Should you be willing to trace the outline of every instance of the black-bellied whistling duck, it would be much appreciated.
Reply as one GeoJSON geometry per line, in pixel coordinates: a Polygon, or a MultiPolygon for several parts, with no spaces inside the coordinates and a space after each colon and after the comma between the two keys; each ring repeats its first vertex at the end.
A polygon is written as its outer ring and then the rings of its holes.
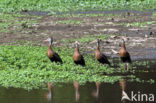
{"type": "Polygon", "coordinates": [[[80,53],[79,48],[79,44],[80,44],[77,40],[75,43],[76,48],[74,54],[73,55],[74,63],[78,65],[85,66],[85,61],[83,57],[80,53]]]}
{"type": "Polygon", "coordinates": [[[128,63],[131,63],[131,60],[130,55],[126,49],[125,42],[126,38],[124,37],[122,37],[122,43],[123,41],[122,46],[119,52],[120,57],[123,63],[127,63],[125,64],[127,65],[124,64],[124,67],[125,65],[128,70],[128,63]]]}
{"type": "Polygon", "coordinates": [[[98,39],[96,40],[95,40],[92,42],[97,44],[96,50],[94,54],[96,59],[102,64],[109,64],[110,66],[110,63],[107,58],[104,54],[100,52],[100,40],[98,39]]]}
{"type": "Polygon", "coordinates": [[[79,83],[75,81],[74,80],[73,86],[74,84],[75,92],[75,97],[76,101],[79,101],[80,97],[79,88],[79,83]]]}
{"type": "Polygon", "coordinates": [[[51,61],[52,62],[58,62],[62,63],[62,59],[60,57],[57,53],[53,51],[51,46],[52,46],[53,39],[52,38],[48,38],[47,40],[44,40],[49,42],[49,46],[47,51],[47,55],[48,57],[51,61]]]}

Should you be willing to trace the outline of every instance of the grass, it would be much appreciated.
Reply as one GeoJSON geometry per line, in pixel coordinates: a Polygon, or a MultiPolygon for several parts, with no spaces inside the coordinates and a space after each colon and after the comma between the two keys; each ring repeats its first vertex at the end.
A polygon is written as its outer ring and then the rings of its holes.
{"type": "Polygon", "coordinates": [[[30,10],[45,11],[49,11],[53,13],[55,13],[55,11],[64,12],[68,11],[87,10],[106,10],[123,9],[133,9],[137,10],[152,9],[156,9],[155,4],[156,6],[156,1],[154,0],[118,0],[82,0],[6,0],[1,0],[0,3],[0,12],[18,12],[24,10],[30,10]]]}
{"type": "Polygon", "coordinates": [[[7,32],[9,28],[9,26],[12,26],[11,22],[9,22],[13,20],[13,17],[9,15],[5,14],[7,15],[0,15],[0,32],[7,32]]]}
{"type": "MultiPolygon", "coordinates": [[[[106,65],[99,65],[99,63],[94,59],[92,55],[84,55],[84,57],[86,61],[86,67],[76,66],[74,63],[72,59],[73,52],[74,51],[68,48],[52,48],[57,52],[58,52],[61,57],[63,60],[63,64],[51,63],[49,59],[47,58],[46,53],[47,47],[31,46],[13,46],[1,45],[0,48],[0,85],[6,87],[11,87],[22,88],[32,90],[30,89],[38,88],[42,86],[45,86],[45,83],[50,82],[54,84],[59,83],[63,83],[77,81],[81,84],[83,84],[87,82],[96,82],[96,81],[100,82],[113,83],[121,79],[123,77],[119,75],[113,76],[113,75],[117,70],[119,74],[120,73],[126,73],[122,69],[109,67],[106,65]]],[[[128,75],[126,76],[132,79],[135,80],[135,76],[133,75],[128,75]]]]}
{"type": "Polygon", "coordinates": [[[128,26],[135,27],[142,27],[153,24],[156,24],[156,21],[148,21],[144,22],[139,22],[125,23],[121,23],[118,25],[124,25],[126,27],[130,27],[128,26]]]}
{"type": "Polygon", "coordinates": [[[154,16],[155,18],[156,14],[155,11],[154,13],[153,11],[152,16],[154,16]]]}
{"type": "Polygon", "coordinates": [[[88,42],[92,42],[92,41],[97,39],[97,38],[102,40],[106,39],[111,36],[111,34],[105,35],[99,34],[101,35],[87,35],[80,37],[82,38],[70,39],[62,39],[61,41],[66,43],[71,42],[73,42],[77,40],[82,43],[88,42]]]}
{"type": "Polygon", "coordinates": [[[0,32],[7,32],[11,31],[11,30],[15,32],[18,31],[31,28],[33,25],[37,25],[38,24],[38,20],[41,18],[34,16],[18,14],[10,14],[4,13],[6,14],[0,15],[0,32]]]}

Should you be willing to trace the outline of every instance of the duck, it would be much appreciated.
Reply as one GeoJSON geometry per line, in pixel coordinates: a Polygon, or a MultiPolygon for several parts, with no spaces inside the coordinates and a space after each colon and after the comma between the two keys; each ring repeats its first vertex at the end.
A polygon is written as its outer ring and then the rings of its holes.
{"type": "Polygon", "coordinates": [[[128,68],[128,64],[131,63],[132,63],[130,55],[126,48],[125,43],[126,37],[122,37],[122,45],[120,50],[119,51],[119,55],[121,60],[124,64],[125,68],[129,69],[128,68]],[[126,65],[125,66],[125,64],[126,64],[126,65]]]}
{"type": "Polygon", "coordinates": [[[95,49],[94,55],[97,61],[102,64],[106,64],[110,65],[110,63],[105,55],[106,54],[101,53],[100,48],[100,41],[101,40],[97,39],[93,41],[92,42],[97,44],[96,51],[95,49]]]}
{"type": "Polygon", "coordinates": [[[73,59],[75,64],[78,65],[85,66],[85,61],[83,55],[80,54],[79,47],[80,43],[77,41],[75,41],[75,51],[73,55],[73,59]]]}
{"type": "Polygon", "coordinates": [[[55,52],[54,52],[52,48],[53,38],[49,38],[43,41],[49,42],[49,46],[47,52],[47,56],[53,64],[53,62],[57,62],[56,63],[58,62],[62,64],[63,63],[62,60],[59,55],[55,52]]]}

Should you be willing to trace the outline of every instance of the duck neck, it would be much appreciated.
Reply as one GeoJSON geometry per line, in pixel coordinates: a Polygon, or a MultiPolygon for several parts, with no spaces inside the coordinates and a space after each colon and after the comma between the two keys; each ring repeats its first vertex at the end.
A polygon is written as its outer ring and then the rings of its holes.
{"type": "Polygon", "coordinates": [[[122,48],[126,49],[125,42],[123,39],[122,48]]]}
{"type": "Polygon", "coordinates": [[[49,49],[52,49],[52,44],[49,44],[49,49]]]}
{"type": "Polygon", "coordinates": [[[49,48],[51,48],[52,44],[52,40],[49,40],[49,48]]]}
{"type": "Polygon", "coordinates": [[[76,49],[75,50],[79,52],[79,46],[80,45],[76,44],[76,49]]]}
{"type": "Polygon", "coordinates": [[[100,46],[98,42],[97,41],[97,46],[96,50],[100,51],[100,46]]]}
{"type": "Polygon", "coordinates": [[[79,52],[79,48],[77,46],[75,50],[79,52]]]}
{"type": "Polygon", "coordinates": [[[98,51],[100,51],[99,45],[96,49],[98,51]]]}

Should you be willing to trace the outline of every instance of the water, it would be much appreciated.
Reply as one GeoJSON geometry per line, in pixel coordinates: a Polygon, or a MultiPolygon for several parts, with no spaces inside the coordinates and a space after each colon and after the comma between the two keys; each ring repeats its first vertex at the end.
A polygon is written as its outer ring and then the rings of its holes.
{"type": "MultiPolygon", "coordinates": [[[[123,101],[121,102],[122,92],[123,91],[125,91],[130,98],[132,90],[133,92],[138,95],[136,97],[140,94],[148,94],[146,95],[152,94],[156,95],[156,83],[152,84],[148,83],[146,83],[129,82],[126,78],[122,78],[124,79],[113,84],[105,83],[87,83],[84,85],[79,85],[77,82],[71,83],[54,85],[48,84],[47,89],[41,89],[29,91],[23,89],[9,88],[0,87],[0,103],[76,103],[124,103],[129,103],[129,101],[123,101]]],[[[143,70],[147,72],[137,72],[135,75],[140,78],[143,79],[147,80],[152,78],[152,79],[156,80],[156,74],[155,76],[156,68],[155,70],[156,64],[154,63],[150,63],[149,69],[143,66],[139,66],[138,65],[137,70],[143,70]]],[[[148,102],[151,103],[155,103],[153,102],[148,102]]]]}
{"type": "MultiPolygon", "coordinates": [[[[31,92],[25,91],[27,90],[10,88],[9,89],[3,88],[1,86],[0,91],[1,91],[0,96],[1,103],[75,103],[76,101],[76,95],[74,87],[72,84],[64,84],[66,85],[58,86],[54,86],[52,89],[52,96],[51,100],[46,98],[46,94],[48,93],[48,90],[42,90],[42,89],[30,91],[31,92]]],[[[101,83],[99,87],[99,93],[97,97],[92,95],[95,94],[92,92],[96,92],[96,88],[95,83],[87,83],[86,85],[82,86],[80,86],[78,92],[79,90],[80,99],[78,100],[77,98],[77,102],[82,103],[121,103],[121,98],[122,92],[121,88],[120,83],[111,84],[101,83]]],[[[155,84],[149,85],[151,84],[144,83],[146,84],[136,83],[131,83],[127,82],[125,85],[125,90],[128,95],[130,95],[131,91],[133,91],[137,93],[139,91],[142,93],[151,93],[155,94],[156,93],[156,89],[155,84]]]]}

